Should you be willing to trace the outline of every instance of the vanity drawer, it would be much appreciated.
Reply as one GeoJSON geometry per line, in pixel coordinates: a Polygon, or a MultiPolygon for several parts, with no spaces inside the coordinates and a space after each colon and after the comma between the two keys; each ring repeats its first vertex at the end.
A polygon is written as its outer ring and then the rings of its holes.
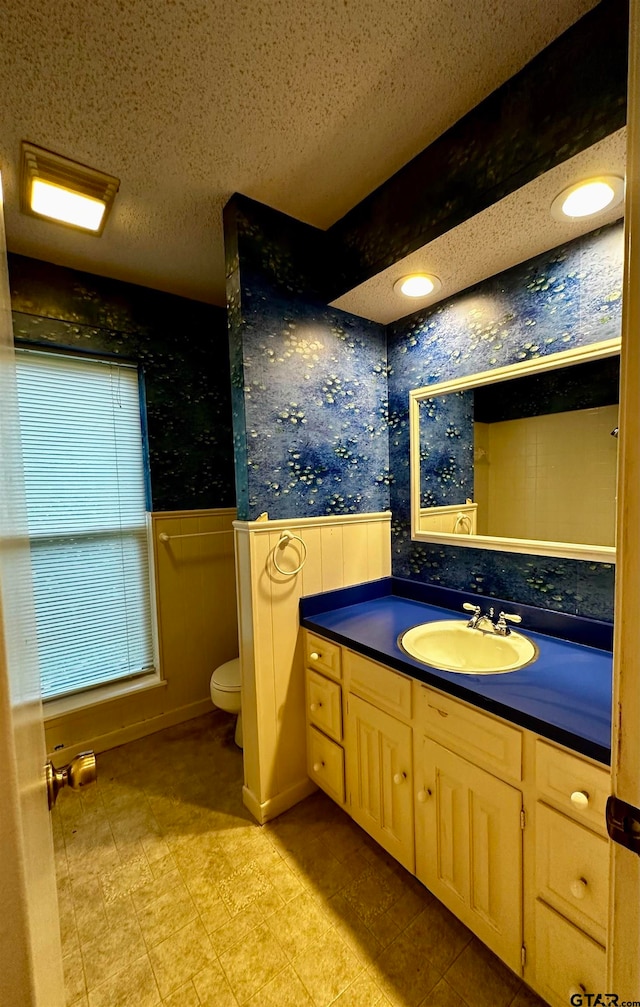
{"type": "Polygon", "coordinates": [[[405,720],[410,720],[412,713],[412,688],[410,679],[353,652],[345,650],[344,655],[345,675],[350,691],[371,703],[378,708],[405,720]]]}
{"type": "Polygon", "coordinates": [[[582,822],[606,836],[605,806],[611,790],[610,772],[607,768],[597,766],[541,740],[536,740],[536,783],[539,794],[575,820],[582,822]]]}
{"type": "Polygon", "coordinates": [[[315,729],[311,726],[308,730],[307,748],[308,764],[308,774],[318,785],[322,789],[339,804],[344,805],[345,791],[344,753],[342,748],[315,729]]]}
{"type": "Polygon", "coordinates": [[[313,671],[307,670],[307,709],[309,721],[337,741],[342,741],[342,716],[341,685],[313,671]]]}
{"type": "Polygon", "coordinates": [[[305,633],[305,663],[307,667],[319,670],[334,679],[340,680],[342,676],[341,665],[341,649],[339,645],[317,636],[309,632],[305,633]]]}
{"type": "Polygon", "coordinates": [[[567,1007],[571,1002],[571,996],[580,993],[596,993],[606,990],[606,955],[604,947],[591,939],[538,899],[535,906],[536,951],[535,955],[536,989],[555,1007],[567,1007]]]}
{"type": "Polygon", "coordinates": [[[522,780],[522,734],[518,729],[420,684],[418,688],[417,713],[418,724],[425,734],[453,751],[495,774],[515,781],[522,780]]]}
{"type": "Polygon", "coordinates": [[[608,841],[581,825],[539,802],[536,808],[536,880],[537,894],[570,920],[581,927],[602,943],[606,943],[609,885],[609,850],[608,841]]]}

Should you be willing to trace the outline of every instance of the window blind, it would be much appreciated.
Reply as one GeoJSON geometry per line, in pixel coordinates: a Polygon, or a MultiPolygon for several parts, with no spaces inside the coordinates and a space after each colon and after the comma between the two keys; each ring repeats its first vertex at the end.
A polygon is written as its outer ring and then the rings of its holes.
{"type": "Polygon", "coordinates": [[[40,668],[43,699],[61,696],[149,671],[153,666],[144,466],[137,368],[99,360],[20,350],[17,354],[17,382],[40,668]]]}

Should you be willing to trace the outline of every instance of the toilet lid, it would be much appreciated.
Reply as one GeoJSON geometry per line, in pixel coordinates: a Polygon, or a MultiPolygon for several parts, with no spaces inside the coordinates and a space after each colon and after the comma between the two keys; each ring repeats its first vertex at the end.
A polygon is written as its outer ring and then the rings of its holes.
{"type": "Polygon", "coordinates": [[[221,691],[226,692],[232,692],[239,691],[241,687],[240,665],[239,658],[229,661],[220,666],[214,671],[212,679],[214,686],[221,691]]]}

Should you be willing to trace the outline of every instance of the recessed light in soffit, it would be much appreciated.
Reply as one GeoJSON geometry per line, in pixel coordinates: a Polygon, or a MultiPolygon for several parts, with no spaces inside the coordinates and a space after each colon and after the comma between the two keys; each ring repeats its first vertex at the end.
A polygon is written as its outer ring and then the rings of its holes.
{"type": "Polygon", "coordinates": [[[566,188],[557,195],[551,204],[551,214],[554,219],[566,222],[568,218],[576,220],[595,215],[606,209],[611,209],[623,201],[624,195],[624,179],[610,174],[585,179],[566,188]]]}
{"type": "Polygon", "coordinates": [[[426,297],[433,293],[437,293],[441,288],[441,282],[439,278],[433,274],[421,273],[414,273],[408,275],[402,276],[393,283],[393,288],[395,292],[404,296],[415,298],[426,297]]]}
{"type": "Polygon", "coordinates": [[[97,236],[102,233],[120,183],[115,177],[69,159],[23,140],[22,147],[21,209],[25,212],[40,218],[64,224],[97,236]]]}

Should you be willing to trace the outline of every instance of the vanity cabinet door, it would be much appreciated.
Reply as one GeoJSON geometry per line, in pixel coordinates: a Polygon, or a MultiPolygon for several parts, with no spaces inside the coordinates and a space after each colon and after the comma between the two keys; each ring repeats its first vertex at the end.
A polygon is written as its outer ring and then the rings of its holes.
{"type": "Polygon", "coordinates": [[[409,871],[414,872],[413,792],[412,773],[412,728],[350,693],[347,702],[346,735],[347,781],[351,817],[373,838],[409,871]]]}
{"type": "Polygon", "coordinates": [[[521,974],[522,922],[522,869],[521,792],[427,738],[418,738],[416,749],[416,876],[489,947],[517,973],[521,974]]]}

